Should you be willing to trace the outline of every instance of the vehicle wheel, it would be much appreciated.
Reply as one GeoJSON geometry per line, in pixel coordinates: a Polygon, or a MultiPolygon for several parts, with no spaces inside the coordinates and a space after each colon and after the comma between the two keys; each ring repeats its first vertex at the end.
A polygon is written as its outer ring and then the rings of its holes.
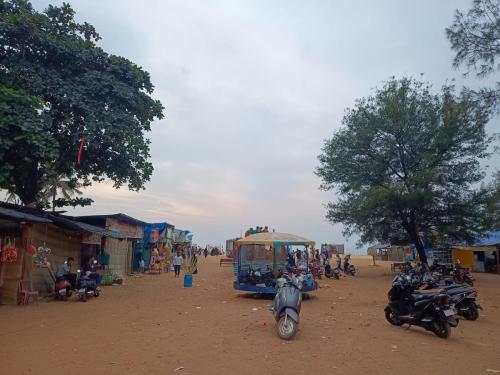
{"type": "Polygon", "coordinates": [[[94,295],[96,298],[99,297],[100,293],[99,290],[96,289],[94,293],[94,295]]]}
{"type": "Polygon", "coordinates": [[[336,280],[339,280],[340,279],[340,275],[337,273],[335,273],[334,276],[336,280]]]}
{"type": "Polygon", "coordinates": [[[289,317],[284,316],[282,317],[281,318],[278,323],[278,334],[281,339],[288,340],[292,338],[295,334],[297,330],[297,324],[294,320],[289,317]]]}
{"type": "Polygon", "coordinates": [[[447,338],[451,335],[451,330],[450,326],[448,322],[441,320],[439,320],[434,322],[434,332],[438,337],[443,338],[447,338]]]}
{"type": "Polygon", "coordinates": [[[395,317],[395,315],[392,310],[392,309],[389,308],[385,310],[385,316],[387,321],[391,324],[397,326],[401,326],[403,323],[395,317]]]}
{"type": "Polygon", "coordinates": [[[471,279],[467,278],[465,279],[465,283],[469,284],[468,285],[472,287],[473,285],[474,287],[474,283],[471,279]]]}
{"type": "Polygon", "coordinates": [[[475,321],[476,320],[479,318],[479,312],[476,306],[469,305],[469,310],[463,314],[464,318],[467,320],[475,321]]]}
{"type": "Polygon", "coordinates": [[[87,301],[87,297],[85,292],[84,294],[80,294],[79,299],[81,300],[79,301],[85,302],[87,301]]]}

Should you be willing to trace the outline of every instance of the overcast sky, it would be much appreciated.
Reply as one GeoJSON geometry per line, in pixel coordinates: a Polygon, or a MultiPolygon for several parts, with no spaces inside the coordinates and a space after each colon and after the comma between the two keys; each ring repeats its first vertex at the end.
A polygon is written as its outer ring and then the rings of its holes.
{"type": "MultiPolygon", "coordinates": [[[[162,101],[166,109],[164,120],[153,123],[151,153],[155,171],[145,190],[138,193],[114,189],[108,184],[96,184],[86,193],[96,201],[92,207],[74,210],[74,214],[97,214],[123,212],[146,221],[167,222],[194,232],[197,244],[220,244],[251,226],[267,225],[280,231],[298,234],[322,243],[345,243],[352,252],[357,238],[343,239],[341,226],[326,223],[324,204],[334,198],[333,194],[318,191],[320,181],[313,173],[324,139],[340,126],[344,110],[390,77],[421,74],[437,88],[455,77],[462,84],[461,72],[451,69],[452,55],[444,30],[451,22],[455,8],[468,9],[473,0],[311,1],[258,1],[72,0],[78,20],[93,23],[103,39],[99,45],[108,52],[126,57],[150,72],[155,88],[154,96],[162,101]]],[[[63,1],[36,1],[33,5],[40,10],[63,1]]],[[[497,119],[488,126],[490,131],[499,128],[497,119]]],[[[476,79],[470,79],[466,84],[477,85],[476,79]]]]}

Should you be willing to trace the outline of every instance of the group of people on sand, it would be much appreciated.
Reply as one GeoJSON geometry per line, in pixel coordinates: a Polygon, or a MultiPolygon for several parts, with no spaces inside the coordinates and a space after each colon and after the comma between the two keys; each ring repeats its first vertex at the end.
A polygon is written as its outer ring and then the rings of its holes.
{"type": "Polygon", "coordinates": [[[268,226],[263,227],[259,226],[256,226],[255,229],[253,227],[248,229],[245,233],[245,237],[247,237],[250,235],[256,234],[259,233],[268,233],[269,231],[268,226]]]}

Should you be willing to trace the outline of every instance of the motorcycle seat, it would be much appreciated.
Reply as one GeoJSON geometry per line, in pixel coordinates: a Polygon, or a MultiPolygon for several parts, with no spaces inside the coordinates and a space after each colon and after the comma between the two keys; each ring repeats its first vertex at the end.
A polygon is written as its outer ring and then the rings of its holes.
{"type": "Polygon", "coordinates": [[[436,293],[418,293],[412,295],[415,302],[423,301],[426,300],[430,300],[436,296],[438,294],[436,293]]]}

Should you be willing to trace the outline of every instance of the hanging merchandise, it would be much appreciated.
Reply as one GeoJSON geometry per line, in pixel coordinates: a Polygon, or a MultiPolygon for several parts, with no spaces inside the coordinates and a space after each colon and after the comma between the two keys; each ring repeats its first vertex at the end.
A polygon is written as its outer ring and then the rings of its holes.
{"type": "Polygon", "coordinates": [[[43,268],[47,268],[50,266],[50,262],[48,261],[48,257],[51,253],[51,249],[47,247],[43,246],[39,246],[37,250],[36,254],[32,254],[33,262],[33,263],[36,267],[43,268]]]}
{"type": "Polygon", "coordinates": [[[10,239],[11,238],[5,238],[5,243],[2,249],[0,260],[0,262],[17,262],[18,250],[15,246],[15,239],[13,244],[10,239]]]}
{"type": "Polygon", "coordinates": [[[79,148],[78,151],[76,164],[79,165],[80,165],[82,153],[83,153],[83,149],[85,144],[85,139],[82,137],[80,140],[79,148]]]}

